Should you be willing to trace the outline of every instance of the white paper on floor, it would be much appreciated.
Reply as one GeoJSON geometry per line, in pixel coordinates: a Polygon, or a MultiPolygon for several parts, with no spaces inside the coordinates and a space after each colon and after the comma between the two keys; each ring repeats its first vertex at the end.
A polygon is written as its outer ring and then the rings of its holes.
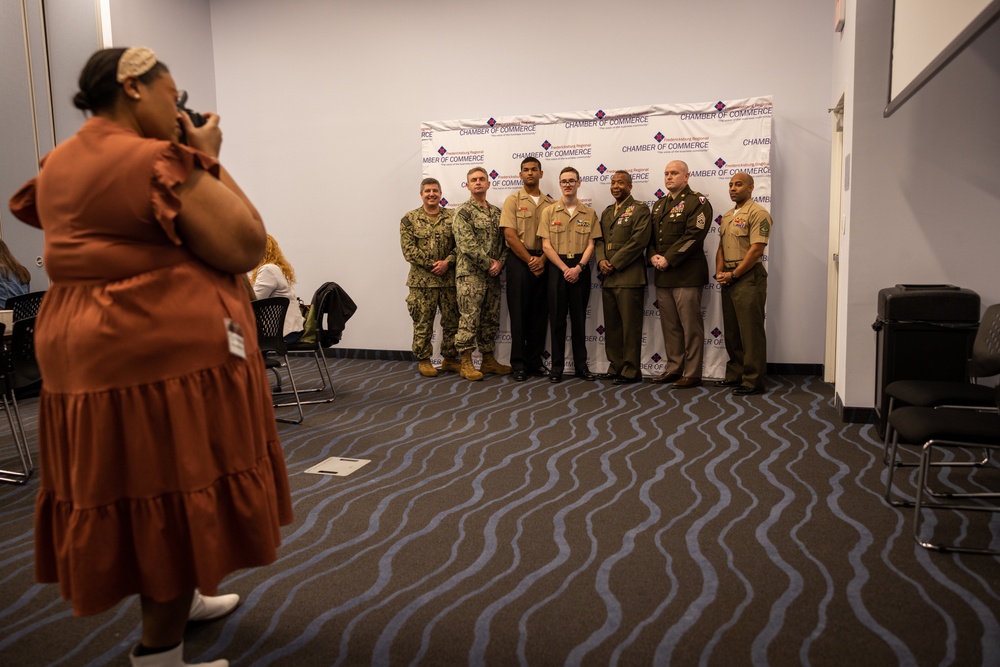
{"type": "Polygon", "coordinates": [[[349,475],[366,464],[370,463],[370,460],[335,457],[330,457],[322,462],[306,470],[307,473],[341,476],[345,476],[349,475]]]}

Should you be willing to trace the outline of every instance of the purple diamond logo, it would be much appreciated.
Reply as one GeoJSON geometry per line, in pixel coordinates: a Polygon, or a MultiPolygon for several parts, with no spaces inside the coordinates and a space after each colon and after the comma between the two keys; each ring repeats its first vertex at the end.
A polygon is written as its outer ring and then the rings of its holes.
{"type": "Polygon", "coordinates": [[[603,325],[599,325],[596,330],[597,333],[603,335],[605,331],[605,327],[603,325]]]}
{"type": "Polygon", "coordinates": [[[487,122],[487,124],[491,127],[495,126],[497,122],[494,118],[491,117],[487,122]]]}
{"type": "Polygon", "coordinates": [[[496,170],[492,170],[489,175],[492,180],[496,180],[499,175],[497,171],[496,170]]]}
{"type": "Polygon", "coordinates": [[[551,357],[551,353],[547,350],[545,350],[542,355],[542,356],[544,359],[548,359],[551,357]]]}
{"type": "Polygon", "coordinates": [[[714,107],[717,111],[721,111],[725,109],[727,107],[726,106],[722,101],[718,101],[714,107]]]}
{"type": "Polygon", "coordinates": [[[543,149],[547,150],[553,145],[547,140],[546,140],[540,145],[544,148],[543,149]]]}
{"type": "Polygon", "coordinates": [[[663,190],[662,189],[658,189],[654,194],[657,198],[657,199],[661,199],[665,194],[663,190]]]}
{"type": "Polygon", "coordinates": [[[721,335],[722,335],[722,331],[717,327],[711,331],[711,332],[714,337],[717,338],[721,335]]]}
{"type": "Polygon", "coordinates": [[[654,139],[659,143],[663,141],[662,140],[666,137],[660,132],[657,132],[657,133],[658,134],[654,135],[654,139]]]}
{"type": "Polygon", "coordinates": [[[602,110],[598,110],[598,111],[595,115],[598,119],[602,119],[604,118],[606,114],[602,110]]]}
{"type": "Polygon", "coordinates": [[[447,207],[448,203],[448,201],[446,198],[442,198],[439,202],[441,207],[447,207]]]}
{"type": "Polygon", "coordinates": [[[722,217],[722,216],[720,213],[714,220],[715,223],[721,225],[722,217]]]}
{"type": "Polygon", "coordinates": [[[662,358],[658,353],[654,353],[654,354],[651,358],[651,359],[654,363],[658,363],[662,358]]]}
{"type": "Polygon", "coordinates": [[[727,164],[725,160],[720,157],[716,160],[714,164],[719,168],[721,168],[727,164]]]}
{"type": "Polygon", "coordinates": [[[442,145],[438,150],[439,155],[444,156],[447,152],[447,151],[442,145]]]}
{"type": "Polygon", "coordinates": [[[607,167],[602,164],[597,167],[597,171],[601,174],[603,174],[607,171],[607,167]]]}

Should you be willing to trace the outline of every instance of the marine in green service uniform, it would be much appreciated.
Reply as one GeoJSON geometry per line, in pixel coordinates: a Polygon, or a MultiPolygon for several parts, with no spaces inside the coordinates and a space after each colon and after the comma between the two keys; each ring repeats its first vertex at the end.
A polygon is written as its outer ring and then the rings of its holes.
{"type": "Polygon", "coordinates": [[[766,359],[765,311],[767,285],[767,272],[762,262],[773,224],[770,214],[751,198],[755,180],[749,174],[739,173],[730,178],[729,193],[735,206],[722,217],[719,246],[716,257],[716,279],[722,286],[721,296],[725,345],[729,358],[724,379],[718,385],[735,387],[733,393],[737,395],[750,395],[765,391],[766,359]]]}

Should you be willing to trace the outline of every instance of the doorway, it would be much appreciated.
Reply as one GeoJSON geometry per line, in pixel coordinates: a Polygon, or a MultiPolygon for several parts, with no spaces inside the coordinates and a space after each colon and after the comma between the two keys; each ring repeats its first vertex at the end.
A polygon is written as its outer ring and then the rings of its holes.
{"type": "Polygon", "coordinates": [[[844,107],[845,101],[843,93],[836,106],[831,109],[832,134],[830,192],[830,211],[828,237],[828,268],[824,376],[824,382],[835,383],[836,371],[837,321],[837,312],[839,277],[840,241],[843,229],[843,213],[842,208],[844,177],[843,148],[844,150],[843,129],[844,107]]]}

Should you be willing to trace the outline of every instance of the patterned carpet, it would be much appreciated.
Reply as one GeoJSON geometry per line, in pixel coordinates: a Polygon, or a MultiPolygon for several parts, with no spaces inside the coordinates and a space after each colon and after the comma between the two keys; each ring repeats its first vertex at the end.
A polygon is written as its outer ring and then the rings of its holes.
{"type": "MultiPolygon", "coordinates": [[[[278,564],[230,576],[223,589],[244,595],[243,605],[227,619],[188,628],[187,659],[226,658],[243,665],[1000,665],[1000,558],[927,552],[913,543],[909,513],[884,504],[881,444],[873,427],[840,423],[830,386],[808,376],[771,377],[767,395],[740,398],[714,386],[677,391],[647,383],[621,387],[569,379],[560,384],[491,377],[473,384],[451,374],[427,380],[408,362],[338,359],[332,362],[339,398],[333,404],[308,406],[304,425],[280,425],[295,497],[296,522],[287,529],[278,564]],[[331,456],[371,460],[346,478],[304,473],[331,456]]],[[[123,665],[138,636],[138,606],[133,600],[97,617],[73,618],[54,586],[32,584],[31,514],[37,477],[24,487],[0,487],[0,661],[12,665],[123,665]]],[[[970,542],[1000,544],[1000,522],[985,513],[967,518],[944,515],[926,528],[970,542]]],[[[975,483],[1000,482],[1000,470],[977,470],[975,483]]],[[[34,400],[21,407],[34,437],[34,400]]],[[[300,377],[316,376],[308,362],[295,361],[300,377]]],[[[8,466],[14,450],[5,443],[0,458],[8,466]]],[[[902,491],[911,491],[913,481],[903,474],[902,491]]]]}

